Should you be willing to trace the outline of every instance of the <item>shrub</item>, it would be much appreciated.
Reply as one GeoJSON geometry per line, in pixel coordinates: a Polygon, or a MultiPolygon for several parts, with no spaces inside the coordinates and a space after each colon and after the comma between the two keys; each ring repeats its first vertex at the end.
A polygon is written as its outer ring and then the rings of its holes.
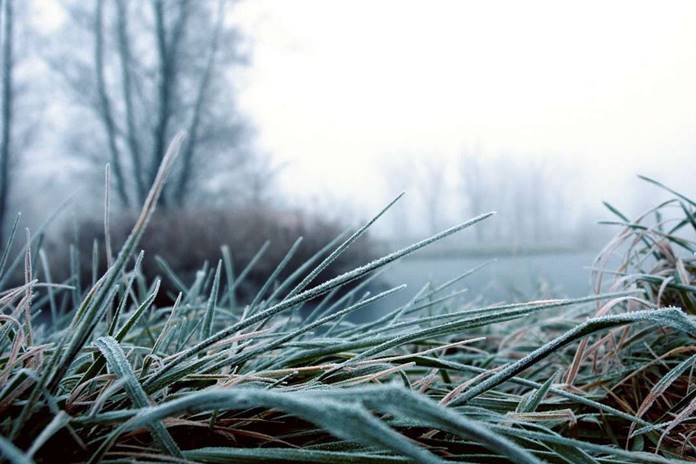
{"type": "MultiPolygon", "coordinates": [[[[296,211],[286,211],[269,207],[263,208],[230,211],[214,210],[187,210],[155,214],[142,238],[140,247],[147,252],[141,266],[144,279],[151,281],[157,276],[164,276],[161,295],[176,295],[179,291],[162,267],[162,259],[183,283],[189,286],[193,284],[196,274],[206,262],[214,268],[221,257],[221,248],[224,244],[229,248],[235,273],[239,275],[268,241],[266,249],[235,291],[240,301],[249,302],[275,268],[284,258],[298,237],[302,237],[301,243],[277,279],[282,280],[348,229],[345,224],[296,211]]],[[[85,220],[79,225],[78,248],[80,260],[80,281],[84,285],[92,282],[95,239],[99,250],[99,276],[106,270],[106,259],[104,251],[104,228],[102,220],[85,220]]],[[[373,243],[366,234],[355,242],[315,279],[315,283],[327,280],[374,258],[373,243]]],[[[116,250],[124,243],[135,221],[133,215],[121,215],[113,220],[111,226],[111,238],[116,250]]],[[[62,243],[53,248],[66,250],[68,243],[75,238],[72,230],[65,230],[62,243]]],[[[68,253],[63,253],[61,263],[51,266],[56,269],[70,270],[68,253]]],[[[69,274],[64,272],[61,278],[67,278],[69,274]]]]}

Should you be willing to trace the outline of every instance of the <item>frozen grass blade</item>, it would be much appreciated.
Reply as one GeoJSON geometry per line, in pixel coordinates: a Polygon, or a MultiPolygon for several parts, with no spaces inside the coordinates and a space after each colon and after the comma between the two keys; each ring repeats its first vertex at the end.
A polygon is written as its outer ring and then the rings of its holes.
{"type": "Polygon", "coordinates": [[[392,294],[405,288],[407,286],[403,285],[391,289],[369,298],[363,300],[340,311],[334,313],[309,324],[304,325],[300,328],[295,330],[268,343],[260,346],[254,350],[249,350],[240,355],[235,356],[211,367],[210,370],[215,370],[227,364],[240,364],[249,359],[261,353],[268,352],[281,346],[285,343],[317,327],[319,327],[333,320],[343,317],[367,306],[392,294]]]}
{"type": "Polygon", "coordinates": [[[338,397],[347,399],[357,398],[370,408],[415,419],[436,428],[477,441],[491,450],[505,456],[515,463],[540,464],[540,460],[527,451],[505,438],[492,432],[480,424],[465,418],[427,398],[407,390],[392,386],[386,387],[371,387],[363,389],[324,392],[320,394],[331,398],[338,397]]]}
{"type": "Polygon", "coordinates": [[[217,303],[220,284],[222,260],[219,260],[214,277],[212,286],[208,300],[205,314],[205,318],[202,327],[202,334],[203,338],[207,338],[212,334],[213,324],[215,317],[215,310],[217,303]]]}
{"type": "Polygon", "coordinates": [[[12,464],[33,464],[33,460],[22,452],[22,450],[18,448],[10,441],[4,437],[0,436],[0,456],[8,460],[12,464]]]}
{"type": "Polygon", "coordinates": [[[70,422],[70,416],[62,411],[55,416],[47,426],[43,429],[39,435],[33,442],[27,453],[29,458],[33,457],[46,442],[47,440],[70,422]]]}
{"type": "Polygon", "coordinates": [[[234,295],[236,290],[239,286],[244,281],[246,277],[251,271],[262,257],[268,249],[270,245],[270,241],[266,241],[259,249],[249,262],[244,268],[239,275],[234,281],[232,287],[228,289],[228,293],[232,298],[234,295]]]}
{"type": "MultiPolygon", "coordinates": [[[[99,349],[106,360],[110,370],[120,378],[126,379],[124,386],[135,406],[141,408],[149,407],[150,401],[138,381],[118,342],[113,337],[101,337],[94,343],[99,349]]],[[[153,435],[163,449],[175,457],[183,457],[178,447],[171,436],[166,429],[163,424],[154,421],[147,424],[151,429],[153,435]]]]}
{"type": "Polygon", "coordinates": [[[281,294],[294,282],[307,272],[308,269],[330,250],[344,237],[349,234],[347,230],[337,236],[315,253],[286,278],[274,291],[269,298],[270,301],[276,301],[281,294]]]}
{"type": "Polygon", "coordinates": [[[207,390],[191,394],[185,397],[142,410],[134,417],[116,429],[102,445],[91,461],[96,463],[120,434],[164,419],[183,412],[202,412],[216,410],[240,410],[261,407],[266,407],[281,410],[302,418],[319,426],[339,438],[346,440],[353,440],[367,445],[390,450],[398,454],[426,464],[441,464],[445,462],[423,448],[413,444],[354,401],[342,402],[316,398],[311,395],[282,393],[268,390],[238,388],[230,390],[207,390]]]}
{"type": "Polygon", "coordinates": [[[619,326],[641,322],[649,322],[658,326],[667,326],[696,338],[696,322],[686,316],[679,309],[668,308],[659,310],[637,311],[632,313],[607,316],[591,319],[539,348],[524,358],[511,364],[482,382],[469,389],[451,403],[454,406],[463,404],[513,377],[565,345],[577,339],[598,331],[619,326]]]}
{"type": "MultiPolygon", "coordinates": [[[[354,280],[372,271],[424,247],[432,243],[469,227],[489,217],[495,213],[487,213],[474,218],[466,222],[446,230],[429,238],[350,271],[312,288],[287,299],[237,323],[232,326],[217,333],[194,346],[180,353],[175,360],[166,365],[158,372],[156,377],[164,374],[174,366],[175,362],[180,362],[193,356],[229,336],[256,323],[264,320],[276,314],[289,309],[302,302],[323,294],[335,287],[354,280]]],[[[145,386],[154,381],[152,379],[145,386]]]]}
{"type": "Polygon", "coordinates": [[[548,392],[552,384],[554,383],[557,376],[553,375],[541,385],[541,387],[534,391],[534,392],[523,399],[517,409],[517,412],[524,413],[532,412],[536,411],[545,396],[548,392]]]}
{"type": "MultiPolygon", "coordinates": [[[[163,160],[154,182],[144,204],[139,217],[113,265],[100,280],[100,284],[94,287],[94,295],[90,298],[85,300],[74,317],[79,318],[83,312],[87,314],[86,318],[93,319],[108,302],[107,297],[115,286],[125,265],[139,242],[145,229],[153,214],[162,191],[164,183],[183,141],[183,134],[178,134],[170,146],[163,160]]],[[[65,353],[47,385],[49,391],[54,392],[82,347],[86,342],[93,328],[93,324],[85,324],[71,337],[65,353]]]]}
{"type": "Polygon", "coordinates": [[[368,222],[361,227],[349,237],[335,250],[328,256],[313,270],[287,295],[287,299],[296,295],[307,287],[316,277],[342,254],[346,249],[366,232],[371,225],[372,225],[398,201],[403,197],[404,193],[401,193],[368,222]]]}
{"type": "Polygon", "coordinates": [[[649,177],[641,175],[638,175],[639,178],[647,182],[657,186],[666,191],[689,203],[692,207],[696,207],[696,202],[688,197],[668,187],[662,183],[649,177]]]}
{"type": "MultiPolygon", "coordinates": [[[[689,369],[693,368],[693,367],[696,362],[696,355],[691,356],[672,369],[655,384],[638,409],[636,413],[636,417],[642,417],[658,398],[663,395],[670,386],[682,375],[689,369]]],[[[633,437],[635,423],[631,425],[631,429],[628,436],[633,437]]]]}
{"type": "Polygon", "coordinates": [[[268,290],[273,284],[295,254],[302,242],[303,238],[299,237],[293,244],[279,264],[275,268],[258,291],[249,306],[249,312],[253,312],[268,290]]]}
{"type": "Polygon", "coordinates": [[[158,265],[169,279],[174,284],[178,291],[187,293],[189,291],[181,280],[171,268],[167,262],[160,256],[155,256],[155,260],[158,265]]]}
{"type": "Polygon", "coordinates": [[[18,213],[15,218],[1,256],[0,259],[0,281],[1,283],[4,274],[5,268],[15,237],[18,224],[21,218],[21,213],[18,213]]]}
{"type": "MultiPolygon", "coordinates": [[[[634,220],[609,205],[623,229],[597,260],[597,271],[615,277],[609,292],[603,292],[600,277],[594,294],[586,297],[474,306],[460,298],[466,291],[455,286],[477,267],[439,284],[427,284],[401,305],[385,309],[382,317],[364,323],[347,317],[379,300],[384,307],[398,287],[384,291],[374,290],[378,275],[389,276],[389,263],[488,217],[483,215],[310,288],[319,273],[368,228],[338,236],[278,283],[300,240],[266,277],[244,313],[235,291],[266,250],[263,246],[235,279],[231,250],[225,247],[215,269],[205,261],[189,288],[162,259],[156,259],[166,278],[181,291],[175,302],[158,303],[171,294],[158,296],[159,282],[144,278],[140,253],[132,270],[127,269],[162,187],[159,177],[128,240],[103,276],[82,293],[53,284],[39,233],[23,249],[26,284],[14,289],[0,288],[0,435],[0,451],[9,462],[91,461],[214,462],[552,462],[585,463],[684,462],[694,450],[690,419],[696,406],[693,388],[696,324],[688,312],[696,312],[696,260],[683,250],[695,249],[693,203],[681,197],[664,202],[634,220]],[[38,309],[49,305],[56,325],[47,328],[30,305],[38,309]],[[605,253],[626,252],[615,272],[605,253]],[[312,304],[310,315],[301,321],[290,311],[312,304]],[[556,383],[560,373],[572,371],[573,385],[556,383]],[[32,341],[25,336],[27,320],[33,321],[32,341]],[[44,282],[35,281],[36,258],[44,282]],[[583,339],[583,356],[576,356],[579,339],[583,339]],[[117,314],[104,318],[115,306],[117,314]]],[[[80,271],[73,251],[72,270],[80,271]]],[[[100,264],[94,254],[92,271],[100,264]]]]}
{"type": "MultiPolygon", "coordinates": [[[[160,281],[157,280],[152,291],[145,301],[138,307],[119,330],[114,337],[117,342],[123,341],[131,330],[141,318],[147,309],[150,308],[156,297],[159,289],[160,281]]],[[[98,374],[104,368],[105,359],[101,355],[96,357],[94,361],[83,375],[77,385],[84,383],[98,374]]]]}
{"type": "Polygon", "coordinates": [[[389,464],[414,462],[407,458],[396,456],[390,456],[360,452],[349,452],[288,448],[247,449],[241,448],[216,448],[210,447],[184,451],[184,455],[187,459],[204,463],[243,463],[247,462],[252,463],[262,462],[267,463],[289,463],[294,462],[328,464],[389,464]]]}

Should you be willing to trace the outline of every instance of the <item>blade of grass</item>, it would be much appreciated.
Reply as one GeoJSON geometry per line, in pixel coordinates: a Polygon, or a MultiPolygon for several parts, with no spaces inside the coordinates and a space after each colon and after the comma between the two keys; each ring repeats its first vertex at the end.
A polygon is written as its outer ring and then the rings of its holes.
{"type": "MultiPolygon", "coordinates": [[[[105,305],[105,301],[120,277],[122,271],[141,238],[154,212],[172,164],[176,157],[183,141],[183,134],[179,133],[174,139],[164,157],[153,184],[143,206],[139,217],[125,242],[112,266],[101,279],[102,283],[98,285],[92,299],[85,300],[76,314],[76,318],[83,312],[88,314],[90,318],[97,315],[101,308],[105,305]]],[[[75,333],[71,335],[64,354],[56,370],[49,381],[47,387],[50,392],[54,393],[77,355],[86,342],[93,329],[93,324],[85,324],[75,333]]]]}
{"type": "Polygon", "coordinates": [[[218,332],[190,348],[179,353],[175,360],[164,366],[145,385],[146,387],[170,369],[178,362],[190,358],[215,343],[241,330],[276,314],[289,309],[300,303],[325,293],[337,286],[356,279],[374,270],[422,248],[432,243],[473,225],[489,217],[495,213],[487,213],[474,218],[412,245],[392,253],[384,257],[350,271],[312,288],[287,299],[267,309],[218,332]]]}
{"type": "MultiPolygon", "coordinates": [[[[114,338],[106,336],[96,340],[95,344],[105,358],[110,370],[115,373],[118,377],[126,379],[124,387],[135,406],[141,408],[145,408],[150,405],[150,401],[137,379],[119,343],[114,338]]],[[[148,423],[153,436],[157,441],[161,447],[174,457],[184,457],[171,436],[162,423],[154,421],[148,423]]]]}
{"type": "Polygon", "coordinates": [[[656,325],[669,327],[696,337],[696,323],[675,307],[657,310],[638,311],[630,313],[606,316],[591,319],[570,330],[534,351],[520,360],[509,365],[485,380],[466,391],[452,402],[452,406],[461,405],[502,383],[549,355],[558,349],[577,339],[600,330],[640,322],[649,322],[656,325]]]}

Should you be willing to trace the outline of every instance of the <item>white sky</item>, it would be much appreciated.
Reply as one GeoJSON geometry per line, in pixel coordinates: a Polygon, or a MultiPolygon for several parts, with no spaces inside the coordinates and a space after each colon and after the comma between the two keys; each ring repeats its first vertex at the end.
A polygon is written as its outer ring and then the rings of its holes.
{"type": "MultiPolygon", "coordinates": [[[[362,214],[376,210],[401,187],[393,179],[386,181],[386,160],[403,154],[453,160],[465,147],[480,146],[485,154],[542,155],[560,158],[574,176],[582,175],[578,195],[585,204],[598,205],[603,198],[627,206],[638,192],[649,195],[653,190],[634,179],[636,173],[649,174],[696,195],[696,1],[570,1],[361,0],[243,0],[232,9],[230,20],[238,23],[253,44],[252,65],[238,78],[239,103],[258,129],[258,144],[280,163],[288,163],[281,180],[298,202],[317,198],[324,207],[339,198],[362,214]]],[[[61,21],[57,0],[42,0],[35,19],[47,28],[61,21]]]]}
{"type": "Polygon", "coordinates": [[[242,106],[257,124],[260,145],[281,160],[290,162],[283,180],[292,191],[350,198],[360,207],[373,209],[385,199],[383,158],[404,152],[422,156],[455,157],[462,148],[478,143],[488,152],[541,153],[562,158],[590,174],[587,190],[579,193],[594,202],[602,198],[617,200],[637,172],[651,174],[693,191],[696,146],[696,2],[586,1],[410,1],[250,0],[235,7],[235,18],[255,42],[253,64],[240,84],[242,106]]]}

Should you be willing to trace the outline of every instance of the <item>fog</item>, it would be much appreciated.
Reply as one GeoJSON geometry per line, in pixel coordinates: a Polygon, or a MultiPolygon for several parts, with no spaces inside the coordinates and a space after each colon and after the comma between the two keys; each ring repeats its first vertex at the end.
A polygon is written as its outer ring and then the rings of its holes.
{"type": "MultiPolygon", "coordinates": [[[[411,178],[400,179],[405,171],[393,168],[404,158],[446,163],[453,172],[461,155],[476,152],[494,171],[497,158],[509,158],[533,171],[542,159],[554,178],[549,190],[557,191],[560,184],[566,194],[560,207],[588,214],[593,220],[602,216],[600,200],[609,200],[633,212],[641,211],[643,195],[651,196],[655,192],[634,178],[637,173],[653,176],[677,188],[695,192],[690,170],[674,168],[696,162],[696,88],[696,29],[696,6],[691,2],[537,2],[405,2],[401,1],[363,2],[260,1],[239,4],[237,20],[254,40],[254,61],[240,86],[240,100],[258,126],[260,144],[280,159],[288,162],[282,185],[302,198],[330,196],[350,201],[359,211],[373,211],[400,190],[406,190],[405,207],[427,222],[411,178]]],[[[445,223],[462,211],[454,177],[443,193],[452,211],[445,223]]],[[[505,204],[490,204],[490,209],[505,210],[505,204]]],[[[517,177],[525,170],[503,175],[517,177]]]]}
{"type": "MultiPolygon", "coordinates": [[[[228,138],[206,139],[193,166],[217,166],[193,176],[201,189],[187,197],[193,206],[252,207],[259,202],[293,210],[300,209],[352,225],[372,215],[403,190],[406,197],[372,228],[373,236],[399,244],[492,209],[497,217],[458,244],[465,248],[482,245],[580,247],[603,240],[606,233],[594,223],[609,216],[601,202],[606,200],[634,216],[660,195],[635,175],[651,176],[690,195],[696,191],[690,167],[696,159],[696,31],[694,2],[585,2],[573,5],[556,2],[407,2],[269,1],[226,2],[223,12],[223,36],[220,41],[219,79],[205,91],[205,107],[226,122],[235,121],[228,138]]],[[[86,3],[33,0],[17,7],[17,105],[32,110],[14,117],[21,151],[14,155],[11,212],[22,209],[33,227],[72,194],[79,200],[68,215],[101,216],[104,164],[109,161],[102,126],[92,110],[84,84],[92,74],[91,9],[86,3]]],[[[154,24],[146,5],[129,2],[128,25],[143,72],[134,76],[143,103],[136,115],[156,108],[157,78],[148,69],[156,64],[155,44],[146,40],[154,24]]],[[[105,76],[115,114],[115,145],[125,158],[130,138],[121,134],[127,123],[118,119],[121,108],[115,28],[116,1],[105,4],[105,76]]],[[[164,135],[190,129],[187,113],[174,109],[164,135]]],[[[191,83],[175,84],[183,106],[197,84],[198,72],[193,64],[191,83]]],[[[211,17],[202,33],[212,33],[217,2],[197,2],[211,17]]],[[[148,115],[135,123],[150,124],[148,115]]]]}

